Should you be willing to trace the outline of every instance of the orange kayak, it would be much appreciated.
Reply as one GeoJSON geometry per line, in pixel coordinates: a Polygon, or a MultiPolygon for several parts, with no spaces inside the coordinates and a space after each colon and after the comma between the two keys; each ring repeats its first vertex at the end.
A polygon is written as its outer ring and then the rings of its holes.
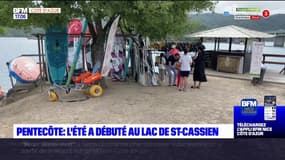
{"type": "Polygon", "coordinates": [[[84,84],[90,84],[98,81],[102,79],[102,75],[101,74],[97,72],[98,73],[93,74],[85,79],[84,82],[84,84]]]}
{"type": "Polygon", "coordinates": [[[78,76],[73,77],[72,80],[76,83],[80,83],[86,78],[90,76],[91,76],[91,72],[87,71],[83,73],[78,76]]]}

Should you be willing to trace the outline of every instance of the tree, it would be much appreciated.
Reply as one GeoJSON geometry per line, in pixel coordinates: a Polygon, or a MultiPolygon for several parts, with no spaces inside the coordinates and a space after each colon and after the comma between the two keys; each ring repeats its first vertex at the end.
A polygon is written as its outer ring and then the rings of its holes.
{"type": "Polygon", "coordinates": [[[130,33],[134,33],[149,37],[151,39],[158,39],[165,38],[169,35],[181,36],[186,32],[189,25],[187,18],[187,13],[191,11],[200,11],[206,9],[212,9],[214,5],[211,1],[207,0],[203,1],[92,1],[88,0],[82,1],[51,1],[43,0],[38,2],[32,1],[0,1],[0,6],[3,6],[0,10],[0,26],[8,26],[17,28],[21,27],[30,28],[30,26],[47,28],[53,25],[66,25],[73,18],[78,17],[82,17],[86,18],[91,33],[94,40],[92,46],[92,59],[94,63],[98,61],[102,62],[104,58],[104,44],[110,27],[116,16],[120,15],[120,26],[124,32],[130,33]],[[25,7],[29,8],[34,7],[61,8],[61,14],[29,14],[28,20],[12,20],[12,17],[5,15],[12,15],[12,9],[17,7],[25,7]],[[95,21],[96,33],[92,22],[95,21]]]}

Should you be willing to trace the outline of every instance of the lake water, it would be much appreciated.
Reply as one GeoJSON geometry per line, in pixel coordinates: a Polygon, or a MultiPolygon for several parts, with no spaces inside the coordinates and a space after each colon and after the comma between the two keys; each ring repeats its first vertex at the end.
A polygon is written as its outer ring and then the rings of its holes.
{"type": "MultiPolygon", "coordinates": [[[[5,91],[6,91],[11,87],[8,70],[6,64],[6,63],[14,58],[23,54],[38,54],[38,49],[37,40],[22,38],[9,37],[9,38],[0,37],[0,84],[5,91]]],[[[264,47],[264,53],[280,54],[284,54],[285,56],[285,48],[279,47],[272,47],[274,43],[270,42],[266,42],[266,47],[264,47]]],[[[274,70],[278,73],[283,67],[284,66],[277,65],[267,65],[268,68],[274,70]]],[[[237,44],[233,44],[232,48],[233,50],[237,49],[241,49],[242,50],[244,46],[242,45],[237,44]]],[[[212,49],[214,48],[214,44],[212,43],[204,43],[206,47],[206,49],[212,49]]],[[[278,61],[284,61],[285,63],[285,58],[271,58],[267,60],[278,61]]],[[[220,46],[221,49],[226,49],[228,48],[228,44],[221,43],[220,46]]]]}
{"type": "Polygon", "coordinates": [[[7,67],[6,63],[14,58],[23,54],[36,54],[38,53],[38,49],[37,40],[30,40],[26,38],[2,38],[1,36],[0,41],[0,84],[5,91],[7,91],[10,87],[11,89],[11,85],[10,81],[7,67]]]}
{"type": "MultiPolygon", "coordinates": [[[[270,54],[281,54],[285,55],[285,48],[283,47],[273,47],[273,42],[265,42],[265,46],[263,50],[263,53],[270,54]]],[[[285,66],[273,64],[266,64],[266,67],[271,70],[278,72],[280,72],[280,70],[285,66]]],[[[271,57],[266,57],[266,61],[270,61],[285,62],[285,58],[271,57]]],[[[232,50],[242,50],[244,49],[244,45],[242,44],[232,44],[232,50]]],[[[210,43],[206,42],[204,44],[206,48],[206,49],[211,50],[215,49],[214,48],[214,43],[210,43]]],[[[221,43],[220,45],[220,49],[224,50],[228,50],[229,46],[229,44],[227,43],[221,43]]]]}

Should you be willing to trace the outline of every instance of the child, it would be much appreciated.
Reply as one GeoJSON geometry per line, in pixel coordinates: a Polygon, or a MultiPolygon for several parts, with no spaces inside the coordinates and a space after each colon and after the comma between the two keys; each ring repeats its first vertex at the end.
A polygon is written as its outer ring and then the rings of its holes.
{"type": "Polygon", "coordinates": [[[180,70],[178,70],[177,79],[177,87],[179,88],[181,76],[180,74],[180,70]]]}
{"type": "Polygon", "coordinates": [[[180,58],[180,56],[179,54],[178,61],[176,62],[177,76],[177,87],[179,87],[181,75],[180,76],[181,63],[179,62],[180,58]]]}

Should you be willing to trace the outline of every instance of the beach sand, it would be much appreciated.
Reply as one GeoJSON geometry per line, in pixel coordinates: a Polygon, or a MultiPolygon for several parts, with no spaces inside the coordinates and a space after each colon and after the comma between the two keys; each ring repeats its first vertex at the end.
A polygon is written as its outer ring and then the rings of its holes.
{"type": "MultiPolygon", "coordinates": [[[[62,123],[97,124],[187,124],[226,124],[233,123],[233,105],[239,105],[241,99],[246,98],[256,98],[261,106],[263,103],[264,95],[277,95],[277,104],[285,105],[285,85],[279,84],[266,83],[256,86],[251,85],[250,81],[233,79],[221,78],[208,76],[208,82],[202,84],[201,89],[190,89],[186,92],[179,92],[176,87],[170,87],[166,85],[154,87],[144,87],[134,82],[124,83],[108,82],[108,89],[106,89],[102,97],[94,98],[79,102],[49,102],[47,92],[48,87],[44,87],[43,92],[39,89],[32,95],[0,108],[0,125],[1,129],[0,138],[13,138],[13,124],[39,124],[43,123],[48,124],[62,123]]],[[[82,95],[75,92],[71,95],[63,95],[64,99],[82,95]]]]}

